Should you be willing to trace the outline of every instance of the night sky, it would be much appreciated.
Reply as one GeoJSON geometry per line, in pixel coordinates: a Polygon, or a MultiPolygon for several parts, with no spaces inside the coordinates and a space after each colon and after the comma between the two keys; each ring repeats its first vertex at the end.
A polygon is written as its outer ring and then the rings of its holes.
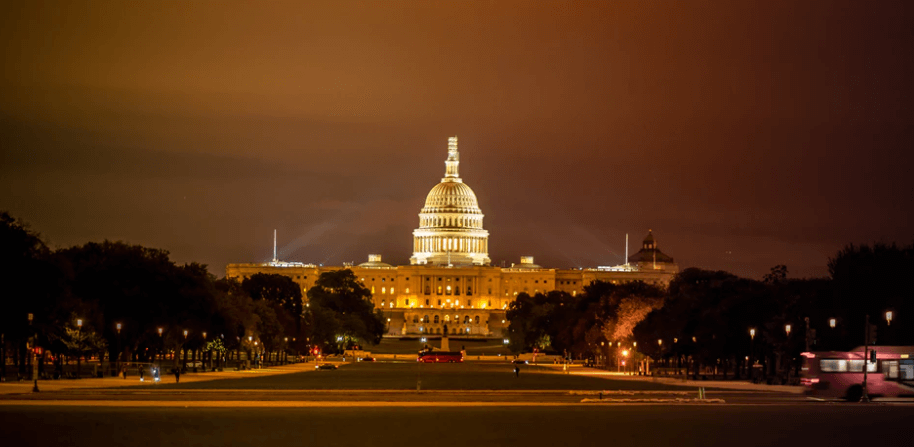
{"type": "Polygon", "coordinates": [[[176,262],[202,261],[221,277],[228,262],[262,262],[272,257],[272,230],[278,229],[280,259],[336,265],[380,252],[388,263],[407,264],[425,195],[443,177],[448,136],[459,136],[462,179],[476,191],[490,235],[490,256],[497,265],[532,254],[542,266],[561,268],[622,264],[625,234],[630,233],[633,253],[651,227],[661,248],[682,266],[721,269],[757,279],[777,264],[787,264],[792,277],[825,276],[827,259],[846,243],[913,242],[914,187],[911,179],[914,115],[914,2],[869,2],[670,2],[289,2],[104,2],[53,4],[5,1],[0,8],[3,65],[0,92],[0,208],[30,223],[54,248],[110,239],[168,249],[176,262]]]}

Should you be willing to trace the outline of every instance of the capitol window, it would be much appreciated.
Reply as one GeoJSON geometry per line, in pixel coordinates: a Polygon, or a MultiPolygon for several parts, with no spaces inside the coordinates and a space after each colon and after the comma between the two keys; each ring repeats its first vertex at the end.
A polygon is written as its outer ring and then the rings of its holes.
{"type": "Polygon", "coordinates": [[[473,288],[469,287],[468,286],[466,295],[471,296],[472,294],[472,289],[473,288]]]}
{"type": "Polygon", "coordinates": [[[479,324],[480,318],[479,320],[479,316],[476,316],[475,319],[475,323],[478,324],[479,324]]]}
{"type": "Polygon", "coordinates": [[[414,315],[413,318],[413,323],[418,323],[418,315],[414,315]]]}
{"type": "Polygon", "coordinates": [[[424,323],[429,323],[429,316],[427,315],[425,315],[423,319],[424,323]]]}
{"type": "Polygon", "coordinates": [[[439,323],[439,317],[440,316],[436,315],[434,317],[434,323],[439,323]]]}
{"type": "Polygon", "coordinates": [[[404,306],[409,306],[409,299],[405,299],[404,302],[404,306]]]}

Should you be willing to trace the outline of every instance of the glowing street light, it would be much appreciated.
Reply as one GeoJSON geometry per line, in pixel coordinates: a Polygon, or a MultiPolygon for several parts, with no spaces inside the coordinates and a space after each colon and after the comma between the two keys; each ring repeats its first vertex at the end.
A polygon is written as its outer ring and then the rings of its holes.
{"type": "Polygon", "coordinates": [[[83,323],[83,320],[81,319],[77,319],[77,324],[78,328],[82,329],[81,328],[83,323]]]}
{"type": "Polygon", "coordinates": [[[658,345],[662,345],[662,339],[658,339],[658,345]]]}
{"type": "Polygon", "coordinates": [[[887,321],[887,324],[890,325],[892,321],[893,317],[893,311],[888,311],[885,313],[885,317],[887,321]]]}
{"type": "Polygon", "coordinates": [[[835,328],[836,326],[836,320],[835,318],[831,318],[829,321],[829,325],[831,328],[835,328]]]}
{"type": "Polygon", "coordinates": [[[756,334],[756,330],[753,328],[752,327],[749,331],[751,339],[754,340],[754,338],[756,334]]]}
{"type": "Polygon", "coordinates": [[[622,354],[624,357],[628,357],[629,353],[629,351],[628,350],[624,350],[623,349],[622,354]]]}
{"type": "Polygon", "coordinates": [[[790,324],[786,324],[785,327],[785,331],[787,336],[789,336],[792,328],[790,324]]]}
{"type": "Polygon", "coordinates": [[[122,328],[122,324],[121,323],[117,323],[116,325],[116,329],[118,333],[119,334],[122,328]]]}
{"type": "Polygon", "coordinates": [[[163,334],[163,329],[164,328],[161,327],[157,328],[158,332],[158,333],[160,336],[160,338],[163,334]]]}

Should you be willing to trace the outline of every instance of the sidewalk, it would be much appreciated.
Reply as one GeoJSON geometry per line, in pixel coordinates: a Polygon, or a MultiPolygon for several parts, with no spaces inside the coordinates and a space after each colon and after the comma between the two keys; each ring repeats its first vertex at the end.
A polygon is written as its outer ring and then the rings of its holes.
{"type": "MultiPolygon", "coordinates": [[[[796,394],[803,394],[804,388],[800,386],[756,384],[742,381],[694,380],[685,380],[674,378],[643,376],[631,375],[603,370],[587,368],[574,368],[573,366],[569,368],[569,374],[593,376],[616,380],[627,380],[659,383],[668,385],[699,388],[698,387],[750,391],[759,391],[780,392],[796,394]]],[[[562,365],[556,365],[560,370],[562,365]]],[[[543,366],[556,366],[554,365],[540,365],[543,366]]]]}
{"type": "MultiPolygon", "coordinates": [[[[145,377],[145,381],[140,383],[138,373],[128,374],[127,380],[123,376],[113,377],[73,379],[45,380],[39,380],[38,385],[40,392],[45,392],[99,388],[111,388],[142,385],[156,386],[149,373],[145,377]]],[[[186,383],[208,381],[223,379],[242,378],[254,376],[265,376],[294,373],[315,370],[312,363],[299,363],[259,369],[250,369],[241,371],[225,370],[221,372],[185,373],[180,376],[180,383],[186,383]]],[[[0,383],[0,395],[22,394],[31,393],[33,388],[33,382],[24,380],[20,382],[16,381],[0,383]]],[[[171,374],[161,374],[159,384],[176,383],[175,375],[171,374]]]]}

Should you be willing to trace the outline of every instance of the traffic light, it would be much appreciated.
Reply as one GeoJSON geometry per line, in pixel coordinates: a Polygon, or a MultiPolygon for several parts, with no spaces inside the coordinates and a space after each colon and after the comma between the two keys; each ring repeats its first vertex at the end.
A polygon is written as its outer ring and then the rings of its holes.
{"type": "Polygon", "coordinates": [[[873,345],[875,345],[877,340],[877,326],[874,324],[870,324],[868,328],[867,334],[868,344],[873,345]]]}

